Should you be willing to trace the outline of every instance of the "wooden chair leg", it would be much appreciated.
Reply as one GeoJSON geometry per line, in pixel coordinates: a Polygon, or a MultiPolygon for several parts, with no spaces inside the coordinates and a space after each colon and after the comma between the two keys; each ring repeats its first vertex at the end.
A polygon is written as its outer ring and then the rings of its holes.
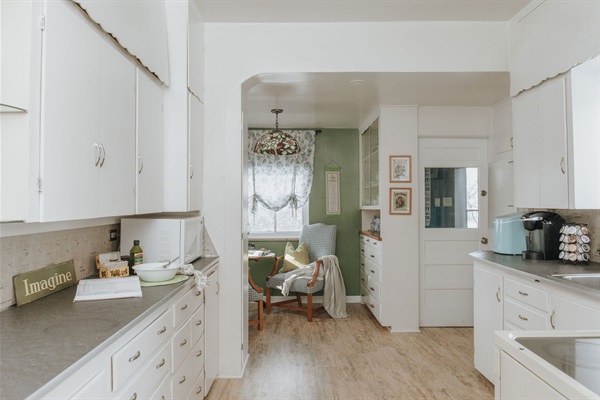
{"type": "Polygon", "coordinates": [[[302,307],[303,306],[301,297],[299,293],[296,293],[296,296],[299,307],[302,307]]]}
{"type": "Polygon", "coordinates": [[[262,331],[263,327],[263,305],[264,301],[263,300],[259,300],[258,303],[258,330],[261,331],[262,331]]]}
{"type": "Polygon", "coordinates": [[[308,293],[307,296],[307,314],[308,322],[312,322],[312,311],[313,306],[312,301],[312,293],[308,293]]]}
{"type": "Polygon", "coordinates": [[[267,287],[266,290],[266,313],[269,314],[270,314],[271,306],[271,288],[267,287]]]}

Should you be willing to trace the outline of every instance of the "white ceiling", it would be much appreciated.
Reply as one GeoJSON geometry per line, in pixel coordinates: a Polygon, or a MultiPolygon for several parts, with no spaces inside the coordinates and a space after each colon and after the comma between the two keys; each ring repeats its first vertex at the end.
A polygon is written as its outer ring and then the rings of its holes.
{"type": "MultiPolygon", "coordinates": [[[[283,108],[284,112],[280,117],[280,128],[356,128],[377,105],[466,106],[492,106],[509,96],[509,73],[322,73],[300,74],[263,74],[253,81],[259,82],[248,91],[245,117],[251,127],[274,127],[274,115],[269,111],[273,108],[283,108]],[[354,86],[350,82],[358,79],[365,80],[362,85],[354,86]]],[[[206,22],[247,23],[410,21],[508,21],[531,1],[529,0],[253,0],[195,0],[206,22]]]]}

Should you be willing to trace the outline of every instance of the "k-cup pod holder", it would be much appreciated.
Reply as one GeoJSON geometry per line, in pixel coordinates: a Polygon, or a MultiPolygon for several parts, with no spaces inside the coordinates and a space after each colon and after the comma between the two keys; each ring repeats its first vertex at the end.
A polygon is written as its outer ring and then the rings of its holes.
{"type": "Polygon", "coordinates": [[[588,264],[590,259],[589,253],[591,248],[590,243],[589,229],[587,224],[573,223],[564,223],[560,229],[559,248],[560,252],[558,258],[564,262],[569,263],[583,263],[588,264]]]}

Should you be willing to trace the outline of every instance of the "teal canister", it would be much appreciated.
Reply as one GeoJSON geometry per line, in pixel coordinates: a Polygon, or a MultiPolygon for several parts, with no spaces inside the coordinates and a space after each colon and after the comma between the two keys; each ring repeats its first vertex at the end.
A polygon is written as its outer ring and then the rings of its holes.
{"type": "Polygon", "coordinates": [[[521,220],[523,213],[515,213],[493,218],[493,231],[494,235],[493,240],[493,251],[496,253],[508,255],[521,255],[523,251],[527,250],[526,240],[527,236],[527,233],[521,220]]]}

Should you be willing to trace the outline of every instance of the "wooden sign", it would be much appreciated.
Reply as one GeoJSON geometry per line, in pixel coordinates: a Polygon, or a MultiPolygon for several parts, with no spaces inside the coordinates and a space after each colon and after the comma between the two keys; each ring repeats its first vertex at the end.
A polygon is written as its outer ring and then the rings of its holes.
{"type": "Polygon", "coordinates": [[[74,260],[65,262],[36,270],[14,276],[13,283],[17,306],[23,305],[57,292],[71,286],[75,285],[77,281],[75,273],[74,260]]]}

